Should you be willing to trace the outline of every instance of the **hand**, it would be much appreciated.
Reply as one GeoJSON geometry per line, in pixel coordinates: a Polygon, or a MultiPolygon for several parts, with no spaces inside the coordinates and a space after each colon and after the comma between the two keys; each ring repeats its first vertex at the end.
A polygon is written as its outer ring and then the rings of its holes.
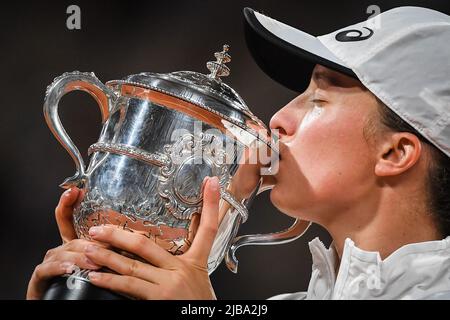
{"type": "Polygon", "coordinates": [[[27,299],[40,299],[44,293],[48,285],[48,280],[54,277],[64,274],[73,272],[76,266],[80,268],[97,270],[100,266],[90,261],[84,253],[85,247],[93,242],[86,240],[78,239],[72,223],[73,206],[79,196],[80,190],[76,188],[72,188],[63,193],[61,197],[58,205],[55,210],[56,219],[59,231],[63,241],[62,245],[47,252],[42,263],[37,266],[34,271],[28,286],[27,295],[27,299]]]}
{"type": "Polygon", "coordinates": [[[81,195],[81,190],[75,187],[74,187],[67,190],[61,195],[60,200],[55,210],[55,216],[58,227],[63,243],[63,244],[78,238],[73,224],[73,208],[78,199],[81,195]]]}
{"type": "Polygon", "coordinates": [[[139,299],[216,299],[215,295],[208,276],[207,263],[210,251],[217,232],[218,224],[219,201],[220,197],[217,177],[206,179],[203,195],[203,205],[199,228],[191,246],[187,252],[178,256],[174,256],[143,235],[134,233],[111,226],[92,227],[89,232],[93,239],[132,253],[149,263],[146,263],[126,257],[115,252],[95,245],[88,246],[85,252],[87,257],[96,264],[107,267],[119,274],[95,272],[89,272],[89,278],[93,284],[129,296],[139,299]]]}

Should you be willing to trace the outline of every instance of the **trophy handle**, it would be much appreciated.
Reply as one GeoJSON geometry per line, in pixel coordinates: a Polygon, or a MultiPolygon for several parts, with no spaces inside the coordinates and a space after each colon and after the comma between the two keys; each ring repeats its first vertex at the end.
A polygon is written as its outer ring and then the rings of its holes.
{"type": "Polygon", "coordinates": [[[77,171],[74,176],[68,178],[59,186],[66,189],[75,186],[82,187],[85,177],[85,167],[83,159],[79,151],[65,130],[60,120],[58,113],[58,105],[61,98],[66,94],[72,91],[79,90],[89,93],[98,103],[101,112],[103,124],[108,119],[109,113],[116,98],[112,90],[107,87],[92,73],[82,73],[74,70],[74,72],[66,73],[55,79],[52,84],[48,86],[45,97],[43,110],[46,122],[52,133],[60,143],[67,151],[75,163],[77,171]]]}
{"type": "MultiPolygon", "coordinates": [[[[268,245],[283,244],[291,242],[299,238],[304,234],[311,224],[310,222],[299,219],[295,219],[294,223],[288,228],[282,231],[273,233],[265,234],[246,235],[235,237],[226,253],[225,259],[226,265],[230,271],[237,274],[238,265],[238,261],[235,254],[240,247],[251,245],[268,245]]],[[[258,189],[256,196],[265,191],[272,189],[273,185],[258,189]]],[[[241,217],[237,218],[241,220],[241,217]]]]}

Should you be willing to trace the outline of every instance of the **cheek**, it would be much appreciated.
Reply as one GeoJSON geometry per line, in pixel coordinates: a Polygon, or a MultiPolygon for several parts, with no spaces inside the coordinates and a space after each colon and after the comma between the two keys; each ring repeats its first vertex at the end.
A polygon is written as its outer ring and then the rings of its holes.
{"type": "Polygon", "coordinates": [[[312,126],[314,127],[315,122],[319,121],[320,118],[323,112],[323,108],[318,106],[314,106],[310,111],[306,113],[302,120],[298,129],[297,132],[300,132],[308,129],[308,127],[312,126]]]}
{"type": "Polygon", "coordinates": [[[367,159],[369,150],[367,142],[364,138],[362,117],[357,114],[347,114],[328,111],[323,108],[315,107],[305,116],[298,129],[295,138],[289,146],[293,151],[301,166],[313,170],[316,176],[320,176],[320,172],[327,172],[328,176],[330,172],[343,173],[347,171],[351,172],[361,161],[361,159],[367,159]]]}
{"type": "Polygon", "coordinates": [[[336,205],[338,201],[345,201],[350,198],[354,198],[356,190],[366,183],[368,173],[370,172],[369,149],[363,135],[363,123],[361,116],[328,113],[326,109],[315,107],[306,114],[298,128],[295,137],[286,144],[289,148],[289,156],[283,159],[280,165],[281,174],[279,186],[273,191],[273,200],[280,202],[280,198],[292,193],[292,200],[298,202],[293,207],[299,208],[317,206],[318,202],[322,205],[336,205]]]}

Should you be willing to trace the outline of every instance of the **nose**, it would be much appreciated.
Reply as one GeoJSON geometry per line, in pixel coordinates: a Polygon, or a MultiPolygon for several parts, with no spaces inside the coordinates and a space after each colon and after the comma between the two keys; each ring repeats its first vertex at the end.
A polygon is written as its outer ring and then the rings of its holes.
{"type": "Polygon", "coordinates": [[[295,121],[294,117],[290,113],[287,107],[284,107],[275,114],[273,116],[270,121],[269,126],[271,130],[278,130],[278,134],[280,139],[282,139],[295,134],[295,121]]]}

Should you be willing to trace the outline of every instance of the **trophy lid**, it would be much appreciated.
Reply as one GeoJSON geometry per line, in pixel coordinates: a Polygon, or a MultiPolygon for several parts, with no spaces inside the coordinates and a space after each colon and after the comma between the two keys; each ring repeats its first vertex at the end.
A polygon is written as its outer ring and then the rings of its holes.
{"type": "Polygon", "coordinates": [[[114,88],[125,84],[148,89],[170,95],[188,102],[207,110],[240,127],[252,132],[258,129],[267,129],[264,123],[255,116],[250,110],[246,104],[236,91],[222,81],[221,77],[227,77],[230,73],[230,68],[225,64],[231,61],[231,57],[228,53],[229,49],[229,45],[223,45],[223,51],[214,53],[216,61],[207,62],[207,67],[211,73],[206,74],[190,71],[179,71],[168,73],[155,73],[145,72],[128,76],[121,80],[116,80],[110,81],[106,84],[114,88]]]}

